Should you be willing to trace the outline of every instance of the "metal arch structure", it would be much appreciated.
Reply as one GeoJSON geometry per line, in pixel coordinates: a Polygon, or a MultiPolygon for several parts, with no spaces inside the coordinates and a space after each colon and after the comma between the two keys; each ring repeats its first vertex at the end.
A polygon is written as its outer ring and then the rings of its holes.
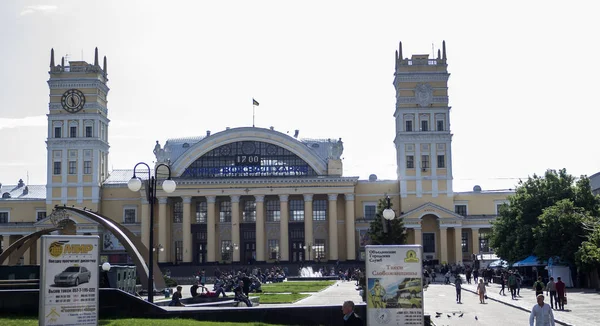
{"type": "MultiPolygon", "coordinates": [[[[143,244],[139,238],[128,229],[117,222],[98,213],[86,210],[76,207],[56,206],[55,209],[61,209],[71,211],[97,222],[112,233],[126,249],[127,252],[133,260],[139,273],[140,280],[143,287],[148,283],[149,272],[148,268],[149,254],[148,248],[143,244]]],[[[164,289],[166,285],[162,272],[156,262],[154,262],[154,283],[156,289],[164,289]]]]}
{"type": "Polygon", "coordinates": [[[37,240],[43,235],[49,234],[60,229],[61,228],[48,228],[30,234],[22,237],[16,241],[0,254],[0,265],[4,263],[7,258],[9,259],[9,266],[15,265],[26,250],[35,245],[37,240]]]}

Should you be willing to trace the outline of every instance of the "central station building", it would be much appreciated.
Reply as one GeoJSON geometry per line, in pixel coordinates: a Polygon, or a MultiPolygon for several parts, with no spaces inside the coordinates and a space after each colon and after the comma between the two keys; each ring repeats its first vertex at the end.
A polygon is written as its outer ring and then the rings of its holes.
{"type": "MultiPolygon", "coordinates": [[[[421,54],[403,58],[401,45],[396,53],[394,85],[397,105],[389,111],[395,121],[395,139],[397,174],[397,180],[378,180],[374,174],[367,180],[344,175],[342,159],[343,139],[325,138],[302,139],[270,128],[240,127],[192,138],[173,138],[154,145],[156,164],[167,164],[177,185],[175,192],[165,193],[159,185],[154,212],[154,249],[160,263],[193,264],[329,261],[356,261],[365,259],[364,245],[369,243],[367,231],[376,214],[378,200],[390,196],[397,217],[404,220],[409,243],[423,245],[423,258],[440,263],[469,263],[474,254],[489,254],[488,234],[491,224],[511,191],[484,191],[477,185],[469,192],[453,192],[452,151],[447,61],[445,43],[435,59],[421,54]]],[[[108,170],[109,144],[108,94],[106,57],[100,67],[97,50],[93,65],[83,61],[55,64],[53,53],[50,65],[47,149],[47,185],[0,184],[0,232],[3,249],[26,234],[52,226],[50,213],[55,205],[74,205],[96,211],[126,226],[148,246],[150,231],[150,206],[144,188],[138,192],[131,192],[126,184],[134,175],[133,169],[108,170]]],[[[76,224],[78,234],[100,234],[102,258],[113,263],[127,263],[129,257],[117,239],[99,225],[81,216],[69,216],[76,224]]],[[[25,252],[22,264],[39,263],[39,246],[25,252]]],[[[157,178],[162,181],[169,173],[165,167],[158,169],[157,178]]],[[[148,170],[138,169],[135,176],[148,179],[148,170]]],[[[148,149],[152,148],[154,140],[148,138],[148,149]]]]}

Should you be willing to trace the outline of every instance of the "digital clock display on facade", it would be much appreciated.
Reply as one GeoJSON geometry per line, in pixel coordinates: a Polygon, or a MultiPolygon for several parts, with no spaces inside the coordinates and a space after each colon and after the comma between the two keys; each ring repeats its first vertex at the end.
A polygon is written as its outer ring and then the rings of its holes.
{"type": "Polygon", "coordinates": [[[261,156],[259,155],[253,154],[255,155],[236,155],[235,160],[235,165],[238,166],[260,166],[261,164],[261,156]]]}

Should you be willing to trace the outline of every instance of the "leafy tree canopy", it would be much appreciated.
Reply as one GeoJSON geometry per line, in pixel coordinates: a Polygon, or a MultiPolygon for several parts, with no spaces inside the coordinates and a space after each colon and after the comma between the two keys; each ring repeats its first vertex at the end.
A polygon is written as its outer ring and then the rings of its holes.
{"type": "MultiPolygon", "coordinates": [[[[385,233],[384,230],[384,223],[387,223],[383,217],[383,212],[387,207],[387,199],[383,198],[378,201],[376,216],[374,220],[370,224],[368,234],[370,238],[370,243],[375,245],[378,244],[384,245],[399,244],[406,244],[407,240],[407,236],[403,221],[403,219],[397,217],[389,223],[390,227],[385,233]]],[[[390,209],[392,206],[390,203],[390,209]]]]}
{"type": "Polygon", "coordinates": [[[547,170],[543,176],[534,175],[525,181],[519,181],[515,194],[508,197],[509,204],[501,208],[498,217],[493,224],[490,239],[490,243],[500,257],[511,262],[516,262],[534,253],[541,259],[545,259],[562,254],[561,259],[572,260],[574,252],[585,238],[585,233],[581,226],[569,224],[579,224],[592,216],[598,216],[600,206],[598,198],[592,195],[589,179],[584,176],[577,180],[564,169],[559,170],[547,170]]]}

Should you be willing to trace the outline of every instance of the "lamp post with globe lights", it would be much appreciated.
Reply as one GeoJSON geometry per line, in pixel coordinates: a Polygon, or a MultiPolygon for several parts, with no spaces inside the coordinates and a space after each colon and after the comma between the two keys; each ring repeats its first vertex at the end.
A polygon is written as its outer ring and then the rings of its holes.
{"type": "Polygon", "coordinates": [[[387,201],[387,208],[383,210],[382,214],[385,221],[384,222],[383,229],[385,234],[391,230],[391,222],[395,217],[395,212],[391,209],[391,205],[390,198],[388,195],[386,199],[387,201]]]}
{"type": "Polygon", "coordinates": [[[171,178],[171,171],[168,165],[161,163],[155,166],[154,173],[152,176],[150,166],[143,162],[139,162],[134,167],[133,172],[133,176],[127,184],[129,189],[134,192],[140,191],[143,182],[140,178],[136,176],[136,168],[140,165],[146,166],[148,175],[146,186],[146,190],[147,197],[150,207],[150,225],[149,242],[148,246],[149,250],[148,275],[148,302],[153,303],[154,287],[154,272],[153,274],[154,255],[153,251],[155,250],[154,245],[154,205],[156,201],[157,183],[157,177],[156,177],[159,167],[165,167],[168,171],[168,178],[162,182],[162,189],[167,193],[172,193],[176,188],[176,183],[171,178]]]}

